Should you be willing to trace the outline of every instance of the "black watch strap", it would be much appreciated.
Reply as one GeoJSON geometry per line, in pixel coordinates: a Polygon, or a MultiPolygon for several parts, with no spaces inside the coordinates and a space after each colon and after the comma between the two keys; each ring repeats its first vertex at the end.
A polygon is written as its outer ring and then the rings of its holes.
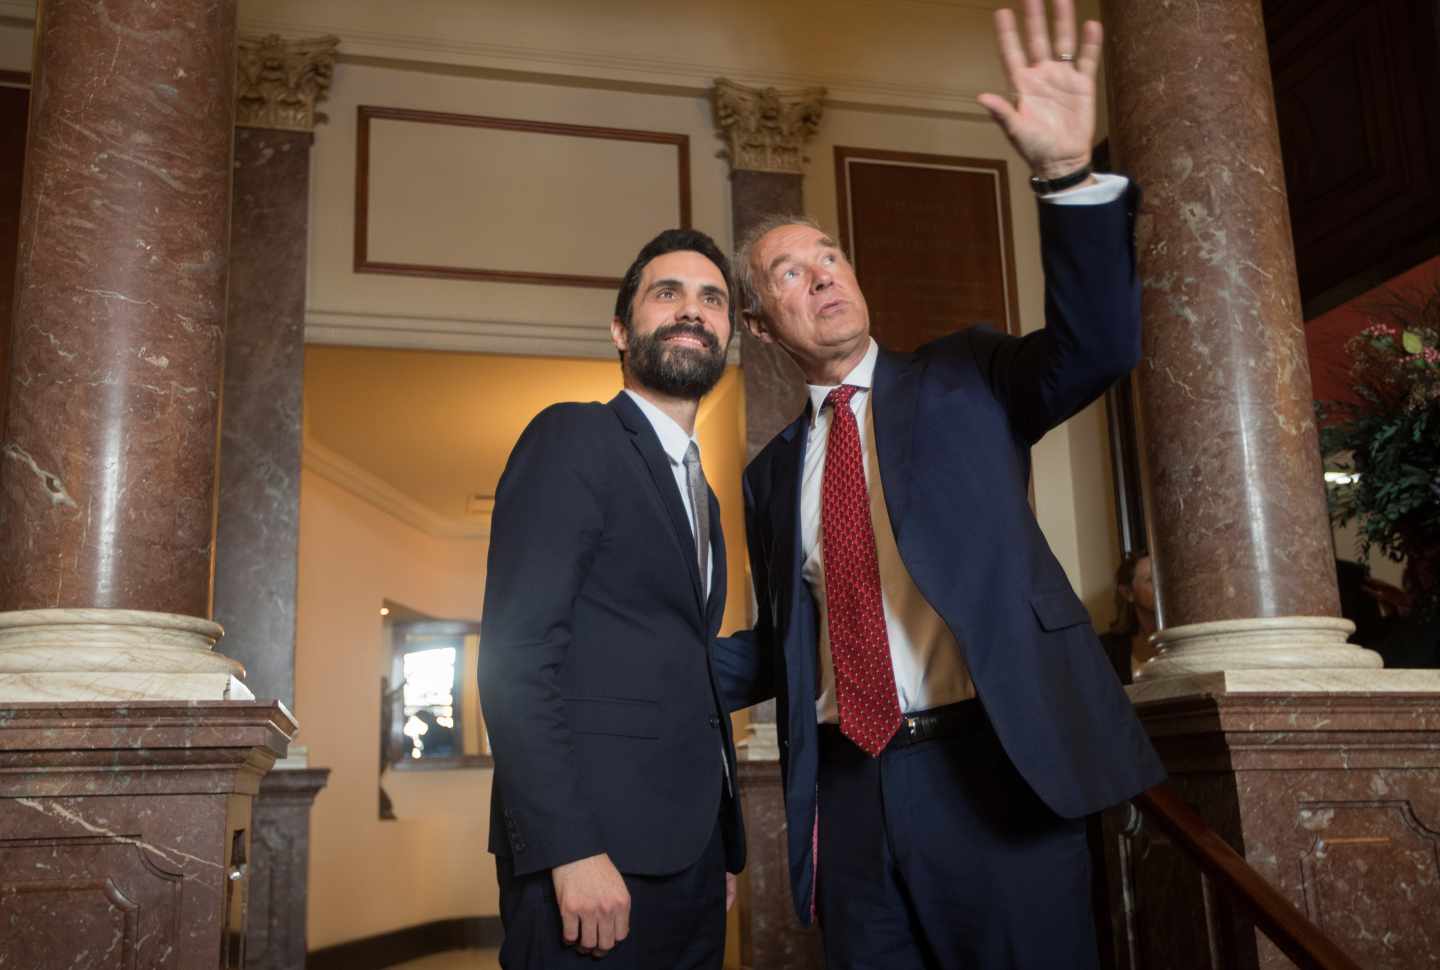
{"type": "Polygon", "coordinates": [[[1069,174],[1052,179],[1044,179],[1034,176],[1029,179],[1031,187],[1037,195],[1046,195],[1066,190],[1075,187],[1091,176],[1093,170],[1091,165],[1087,164],[1078,170],[1069,174]]]}

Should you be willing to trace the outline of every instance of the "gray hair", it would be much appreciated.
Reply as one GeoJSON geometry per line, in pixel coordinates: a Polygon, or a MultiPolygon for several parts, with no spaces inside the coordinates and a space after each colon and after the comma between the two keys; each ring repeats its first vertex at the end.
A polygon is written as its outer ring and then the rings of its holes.
{"type": "Polygon", "coordinates": [[[763,237],[775,229],[793,225],[810,227],[822,233],[826,232],[815,219],[807,215],[794,213],[774,213],[763,218],[743,234],[737,247],[735,259],[732,264],[736,290],[735,296],[740,317],[749,319],[764,320],[759,284],[754,275],[751,260],[754,248],[763,237]]]}

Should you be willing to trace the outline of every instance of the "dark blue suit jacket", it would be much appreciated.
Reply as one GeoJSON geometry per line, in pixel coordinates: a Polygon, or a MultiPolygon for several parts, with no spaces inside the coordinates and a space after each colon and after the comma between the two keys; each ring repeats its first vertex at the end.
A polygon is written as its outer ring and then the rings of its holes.
{"type": "Polygon", "coordinates": [[[740,871],[744,857],[743,829],[735,800],[723,797],[722,749],[733,779],[734,757],[728,713],[722,705],[710,663],[710,649],[721,623],[726,593],[726,559],[718,503],[710,493],[713,563],[709,597],[703,595],[694,540],[670,464],[648,419],[623,392],[609,403],[552,405],[535,418],[517,442],[498,485],[489,554],[479,661],[479,686],[496,768],[491,803],[490,851],[511,858],[518,876],[604,852],[626,874],[663,875],[682,871],[700,857],[721,818],[729,870],[740,871]]]}
{"type": "MultiPolygon", "coordinates": [[[[916,585],[954,633],[999,740],[1025,781],[1059,816],[1078,817],[1122,801],[1162,779],[1164,771],[1099,645],[1088,616],[1042,534],[1027,501],[1031,445],[1135,367],[1139,357],[1139,293],[1132,244],[1134,189],[1125,198],[1101,206],[1040,205],[1048,326],[1019,339],[986,329],[968,329],[908,354],[880,352],[870,402],[883,491],[900,553],[916,585]]],[[[742,707],[775,693],[785,787],[791,875],[797,913],[808,923],[813,882],[811,842],[817,782],[817,609],[801,574],[799,515],[800,485],[810,419],[808,410],[757,455],[745,472],[748,541],[758,607],[757,625],[750,635],[721,641],[717,663],[732,707],[742,707]]]]}

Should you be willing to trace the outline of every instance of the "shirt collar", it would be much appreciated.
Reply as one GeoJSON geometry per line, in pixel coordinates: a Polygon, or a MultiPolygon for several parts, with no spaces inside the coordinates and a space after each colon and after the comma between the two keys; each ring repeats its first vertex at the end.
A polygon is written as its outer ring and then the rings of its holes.
{"type": "MultiPolygon", "coordinates": [[[[879,350],[878,345],[872,336],[869,341],[869,346],[865,355],[845,377],[839,384],[855,386],[867,391],[871,388],[879,350]]],[[[811,404],[811,428],[815,427],[822,407],[829,394],[837,385],[812,385],[807,385],[811,404]]]]}
{"type": "Polygon", "coordinates": [[[624,391],[634,401],[649,421],[659,440],[662,448],[673,464],[678,465],[683,464],[684,458],[691,443],[695,443],[698,453],[699,445],[695,438],[687,434],[682,427],[653,403],[627,387],[624,391]]]}

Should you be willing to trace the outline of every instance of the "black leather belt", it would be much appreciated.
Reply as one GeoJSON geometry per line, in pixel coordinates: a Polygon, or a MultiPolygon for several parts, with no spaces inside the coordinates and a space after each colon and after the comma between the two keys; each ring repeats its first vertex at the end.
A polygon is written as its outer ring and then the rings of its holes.
{"type": "MultiPolygon", "coordinates": [[[[989,723],[982,706],[976,698],[923,711],[903,715],[900,727],[884,750],[889,751],[930,740],[970,735],[980,729],[987,728],[989,723]]],[[[830,741],[846,740],[838,724],[823,723],[819,725],[821,739],[830,741]]]]}

